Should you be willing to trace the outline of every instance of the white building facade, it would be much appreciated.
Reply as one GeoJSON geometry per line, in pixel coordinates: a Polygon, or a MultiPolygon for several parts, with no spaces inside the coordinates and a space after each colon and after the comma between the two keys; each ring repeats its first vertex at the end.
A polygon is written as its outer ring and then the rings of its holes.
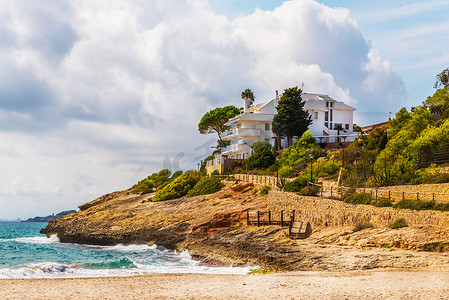
{"type": "MultiPolygon", "coordinates": [[[[251,147],[256,141],[268,141],[272,146],[276,146],[276,137],[272,130],[272,123],[274,116],[277,112],[276,107],[281,96],[277,94],[275,98],[267,102],[251,106],[248,99],[244,99],[244,108],[241,114],[231,119],[227,124],[231,128],[222,134],[223,140],[228,140],[232,144],[222,149],[222,154],[217,156],[215,160],[223,160],[223,158],[240,159],[245,159],[252,155],[253,151],[251,147]]],[[[312,123],[308,129],[317,140],[319,142],[328,142],[353,141],[357,135],[353,133],[353,116],[354,108],[340,101],[335,100],[327,95],[317,94],[303,93],[302,98],[304,105],[304,109],[311,115],[312,123]]],[[[283,148],[287,147],[287,139],[280,139],[280,146],[283,148]]],[[[208,162],[208,167],[213,166],[214,160],[208,162]]]]}
{"type": "Polygon", "coordinates": [[[353,113],[356,109],[342,102],[333,99],[327,95],[317,94],[303,93],[302,98],[305,103],[304,108],[312,117],[313,122],[308,129],[318,141],[330,142],[353,141],[357,135],[353,133],[353,113]]]}

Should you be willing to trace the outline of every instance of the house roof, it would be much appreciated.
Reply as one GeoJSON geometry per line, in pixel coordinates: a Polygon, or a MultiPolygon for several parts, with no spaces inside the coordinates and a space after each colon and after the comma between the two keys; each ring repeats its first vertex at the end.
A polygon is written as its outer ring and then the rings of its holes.
{"type": "Polygon", "coordinates": [[[230,120],[229,121],[226,125],[236,124],[235,123],[235,121],[264,121],[268,122],[272,121],[273,117],[273,114],[255,113],[247,113],[230,120]]]}
{"type": "Polygon", "coordinates": [[[270,100],[266,102],[259,104],[255,106],[255,110],[259,110],[263,109],[266,105],[270,104],[271,102],[275,100],[276,99],[271,99],[273,100],[270,100]]]}
{"type": "Polygon", "coordinates": [[[387,122],[383,122],[379,123],[366,126],[360,128],[364,132],[368,132],[374,129],[375,128],[385,125],[389,126],[389,121],[385,121],[387,122]]]}
{"type": "MultiPolygon", "coordinates": [[[[330,102],[335,102],[334,109],[341,110],[346,110],[355,111],[356,109],[346,104],[341,101],[338,101],[325,94],[318,94],[304,93],[302,94],[302,98],[306,103],[305,108],[308,109],[307,107],[307,103],[310,102],[317,102],[321,103],[330,102]]],[[[324,103],[322,106],[324,110],[327,110],[324,103]]]]}
{"type": "Polygon", "coordinates": [[[322,103],[322,102],[314,100],[308,100],[310,101],[305,101],[304,108],[304,109],[308,110],[321,111],[327,111],[327,108],[322,103]]]}
{"type": "Polygon", "coordinates": [[[335,105],[334,109],[339,110],[350,110],[355,111],[356,109],[342,102],[338,101],[335,104],[335,105]]]}

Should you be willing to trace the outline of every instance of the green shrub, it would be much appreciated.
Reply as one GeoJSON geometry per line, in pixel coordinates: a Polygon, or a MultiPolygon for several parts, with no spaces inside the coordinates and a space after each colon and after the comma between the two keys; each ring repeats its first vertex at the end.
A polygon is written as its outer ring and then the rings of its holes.
{"type": "Polygon", "coordinates": [[[285,183],[284,190],[290,192],[300,192],[303,188],[307,186],[308,181],[310,178],[305,176],[301,176],[294,180],[285,183]]]}
{"type": "Polygon", "coordinates": [[[211,176],[220,175],[220,174],[218,170],[214,170],[211,174],[211,176]]]}
{"type": "Polygon", "coordinates": [[[372,200],[371,196],[369,194],[359,193],[354,193],[344,199],[344,202],[348,203],[357,204],[370,204],[372,200]]]}
{"type": "Polygon", "coordinates": [[[282,178],[288,178],[295,174],[296,172],[292,166],[285,165],[287,166],[281,166],[283,167],[279,168],[278,176],[282,178]]]}
{"type": "Polygon", "coordinates": [[[406,199],[404,199],[400,201],[393,205],[394,208],[407,209],[414,209],[414,201],[406,199]]]}
{"type": "Polygon", "coordinates": [[[171,172],[167,169],[163,169],[157,173],[154,173],[150,175],[146,178],[140,181],[136,184],[133,187],[134,190],[141,193],[141,194],[145,194],[150,193],[154,191],[154,188],[158,188],[162,186],[169,181],[174,179],[175,174],[180,174],[178,173],[183,171],[179,171],[174,174],[170,178],[171,172]]]}
{"type": "Polygon", "coordinates": [[[449,181],[449,173],[441,173],[433,177],[425,183],[437,184],[440,183],[448,183],[449,181]]]}
{"type": "Polygon", "coordinates": [[[326,158],[330,159],[332,156],[333,156],[338,154],[334,152],[328,152],[326,156],[326,158]]]}
{"type": "Polygon", "coordinates": [[[374,206],[379,207],[392,207],[393,205],[393,203],[387,199],[381,199],[377,201],[374,205],[374,206]]]}
{"type": "Polygon", "coordinates": [[[302,134],[301,138],[299,142],[303,145],[307,146],[311,145],[315,145],[317,144],[316,140],[313,136],[313,135],[310,131],[306,131],[302,134]]]}
{"type": "Polygon", "coordinates": [[[188,191],[187,196],[191,197],[194,196],[209,194],[214,193],[218,191],[224,186],[220,179],[217,177],[204,177],[199,180],[199,181],[192,189],[188,191]]]}
{"type": "Polygon", "coordinates": [[[432,201],[416,201],[414,204],[414,205],[413,209],[418,210],[432,210],[434,207],[434,202],[432,201]]]}
{"type": "Polygon", "coordinates": [[[201,177],[200,173],[195,171],[187,171],[187,172],[178,177],[161,188],[157,191],[155,196],[153,197],[153,201],[160,201],[173,199],[178,198],[184,196],[197,184],[201,177]]]}
{"type": "Polygon", "coordinates": [[[437,178],[442,175],[439,168],[438,169],[434,163],[430,167],[421,169],[419,170],[415,173],[415,177],[409,182],[414,185],[417,184],[429,183],[433,183],[434,178],[437,178]]]}
{"type": "Polygon", "coordinates": [[[175,179],[183,174],[183,171],[179,170],[180,171],[177,171],[171,175],[170,180],[174,180],[175,179]]]}
{"type": "Polygon", "coordinates": [[[142,194],[145,194],[150,193],[154,191],[154,181],[150,179],[147,178],[140,181],[135,185],[134,184],[133,189],[142,194]]]}
{"type": "Polygon", "coordinates": [[[401,228],[406,227],[408,226],[404,219],[403,218],[399,218],[395,220],[390,226],[390,228],[395,229],[397,229],[401,228]]]}
{"type": "Polygon", "coordinates": [[[298,194],[300,195],[307,196],[313,196],[318,194],[320,190],[320,187],[318,186],[310,186],[312,187],[304,186],[306,187],[302,188],[298,194]]]}
{"type": "Polygon", "coordinates": [[[280,161],[279,162],[281,166],[290,165],[301,165],[299,164],[310,162],[309,154],[312,154],[314,157],[316,159],[324,155],[323,151],[316,142],[311,133],[306,131],[302,136],[301,140],[297,141],[291,146],[283,151],[280,157],[280,161]]]}
{"type": "Polygon", "coordinates": [[[231,198],[232,196],[232,194],[228,193],[224,194],[220,197],[220,199],[231,198]]]}
{"type": "Polygon", "coordinates": [[[260,192],[261,197],[262,196],[267,195],[271,189],[271,187],[267,185],[264,185],[260,192]]]}
{"type": "Polygon", "coordinates": [[[332,160],[328,160],[328,161],[321,163],[315,163],[313,166],[313,172],[317,174],[318,177],[325,176],[333,175],[337,174],[341,167],[341,163],[336,162],[332,160]]]}
{"type": "Polygon", "coordinates": [[[438,204],[434,204],[434,210],[445,211],[449,211],[449,203],[442,203],[438,204]]]}
{"type": "Polygon", "coordinates": [[[271,150],[271,145],[267,142],[257,142],[253,144],[254,154],[252,155],[246,160],[247,168],[251,170],[254,169],[264,169],[268,168],[274,164],[275,160],[275,159],[274,155],[271,150]]]}
{"type": "Polygon", "coordinates": [[[434,210],[445,211],[449,211],[449,203],[443,203],[437,204],[432,201],[416,201],[404,199],[392,206],[395,208],[407,209],[418,210],[434,210]]]}

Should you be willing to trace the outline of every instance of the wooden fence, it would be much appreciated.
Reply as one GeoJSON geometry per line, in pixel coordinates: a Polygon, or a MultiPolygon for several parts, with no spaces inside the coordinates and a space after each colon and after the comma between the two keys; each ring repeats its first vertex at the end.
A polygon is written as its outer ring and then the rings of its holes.
{"type": "Polygon", "coordinates": [[[284,211],[278,212],[267,211],[263,212],[259,211],[255,211],[253,212],[247,211],[246,218],[248,226],[254,225],[255,226],[274,225],[278,225],[282,227],[288,227],[294,222],[295,214],[294,210],[286,214],[284,211]]]}
{"type": "MultiPolygon", "coordinates": [[[[366,188],[358,188],[355,190],[359,193],[369,194],[373,199],[377,200],[382,199],[386,199],[393,202],[397,202],[402,200],[427,201],[432,201],[436,203],[449,203],[449,193],[412,192],[400,191],[384,189],[366,188]]],[[[349,191],[351,189],[346,187],[342,187],[343,194],[345,194],[345,191],[349,191]]]]}
{"type": "Polygon", "coordinates": [[[293,210],[289,213],[284,213],[284,211],[278,212],[274,212],[270,211],[262,212],[258,211],[252,212],[247,211],[246,216],[247,222],[247,226],[251,226],[251,225],[259,227],[269,225],[277,225],[283,227],[288,227],[288,230],[290,238],[299,238],[303,239],[309,237],[312,232],[311,224],[307,221],[295,221],[295,210],[293,210]]]}

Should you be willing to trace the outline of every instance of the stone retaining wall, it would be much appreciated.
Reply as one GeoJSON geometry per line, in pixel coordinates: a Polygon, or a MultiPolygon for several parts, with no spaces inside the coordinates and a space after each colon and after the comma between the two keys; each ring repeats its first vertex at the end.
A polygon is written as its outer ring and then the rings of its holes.
{"type": "MultiPolygon", "coordinates": [[[[239,180],[245,182],[252,183],[258,185],[268,185],[277,186],[277,178],[273,176],[259,175],[236,174],[234,174],[234,175],[234,179],[239,180]]],[[[289,179],[285,179],[286,181],[290,181],[294,179],[287,178],[289,179]]]]}
{"type": "Polygon", "coordinates": [[[322,227],[329,226],[333,227],[344,226],[353,226],[359,223],[369,223],[376,227],[387,227],[398,218],[404,218],[409,226],[417,226],[422,225],[449,228],[449,212],[433,211],[415,211],[404,209],[396,209],[389,207],[379,208],[369,205],[358,205],[345,203],[341,201],[329,199],[323,199],[316,197],[310,197],[300,196],[294,193],[274,191],[270,191],[268,195],[268,205],[267,209],[273,211],[288,211],[295,210],[295,220],[309,221],[313,227],[322,227]]]}
{"type": "MultiPolygon", "coordinates": [[[[381,187],[377,188],[377,196],[380,198],[389,198],[393,201],[399,201],[403,199],[415,200],[430,201],[434,201],[438,203],[449,203],[449,183],[443,183],[441,184],[432,184],[410,185],[391,186],[385,187],[381,187]]],[[[368,193],[375,197],[376,189],[372,188],[368,188],[364,189],[360,188],[356,191],[368,193]]]]}

